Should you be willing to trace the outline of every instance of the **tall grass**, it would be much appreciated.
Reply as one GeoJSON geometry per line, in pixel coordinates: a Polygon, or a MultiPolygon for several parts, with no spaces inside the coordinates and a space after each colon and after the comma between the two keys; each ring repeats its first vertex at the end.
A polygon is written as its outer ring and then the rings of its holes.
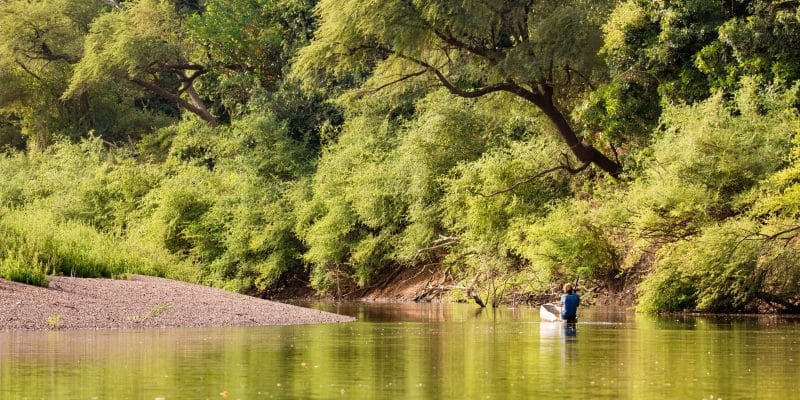
{"type": "Polygon", "coordinates": [[[41,286],[47,286],[49,281],[47,264],[42,262],[34,255],[34,257],[27,257],[21,249],[18,253],[10,252],[3,258],[0,258],[0,276],[4,279],[27,284],[41,286]]]}
{"type": "Polygon", "coordinates": [[[191,264],[153,246],[148,246],[131,239],[115,237],[109,234],[103,233],[80,221],[59,219],[56,214],[48,210],[32,208],[7,209],[0,213],[0,254],[4,254],[1,271],[4,278],[31,284],[47,285],[47,273],[79,277],[102,277],[117,278],[127,274],[140,274],[173,278],[190,281],[196,280],[191,264]]]}

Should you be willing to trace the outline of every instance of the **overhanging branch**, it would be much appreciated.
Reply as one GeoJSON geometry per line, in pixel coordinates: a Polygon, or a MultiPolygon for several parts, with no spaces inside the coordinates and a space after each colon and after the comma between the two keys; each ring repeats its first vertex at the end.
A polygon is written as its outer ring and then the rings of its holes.
{"type": "MultiPolygon", "coordinates": [[[[491,93],[501,91],[513,92],[515,88],[520,88],[514,83],[510,81],[498,83],[470,90],[461,89],[451,82],[444,73],[440,69],[425,61],[393,50],[382,46],[374,46],[369,48],[370,49],[393,55],[411,62],[425,68],[425,70],[433,73],[446,89],[455,95],[466,98],[476,98],[491,93]]],[[[351,49],[354,51],[359,49],[351,49]]]]}

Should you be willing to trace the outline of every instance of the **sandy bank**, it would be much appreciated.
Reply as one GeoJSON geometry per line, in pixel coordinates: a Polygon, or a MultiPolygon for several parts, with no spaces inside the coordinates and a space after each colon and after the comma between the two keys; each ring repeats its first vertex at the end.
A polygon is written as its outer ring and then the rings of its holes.
{"type": "Polygon", "coordinates": [[[86,329],[189,327],[251,326],[349,322],[354,318],[265,300],[198,285],[159,278],[134,275],[128,280],[96,279],[54,277],[47,288],[25,285],[0,279],[0,330],[86,329]]]}

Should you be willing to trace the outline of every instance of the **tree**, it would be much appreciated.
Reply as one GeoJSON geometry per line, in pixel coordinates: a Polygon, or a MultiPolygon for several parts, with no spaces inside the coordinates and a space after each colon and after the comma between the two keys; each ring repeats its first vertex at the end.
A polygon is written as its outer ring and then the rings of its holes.
{"type": "Polygon", "coordinates": [[[21,131],[40,143],[49,141],[48,136],[63,134],[82,125],[79,117],[82,109],[89,109],[89,98],[77,98],[73,101],[58,102],[71,73],[71,66],[68,61],[77,58],[83,37],[91,20],[99,12],[100,4],[92,5],[71,0],[54,0],[47,2],[5,1],[0,3],[0,113],[5,115],[11,120],[17,120],[21,131]]]}
{"type": "Polygon", "coordinates": [[[181,19],[174,5],[166,1],[152,0],[127,1],[124,6],[108,0],[113,10],[97,17],[92,23],[90,31],[86,37],[83,57],[74,59],[76,66],[69,87],[62,97],[68,98],[82,94],[89,88],[110,81],[122,79],[140,87],[196,115],[213,126],[218,124],[217,120],[208,110],[194,86],[195,80],[209,71],[204,66],[190,62],[188,55],[191,49],[185,38],[185,33],[181,19]],[[179,86],[177,91],[169,89],[175,86],[179,86]],[[188,100],[181,96],[186,93],[188,100]]]}
{"type": "MultiPolygon", "coordinates": [[[[368,75],[368,79],[361,84],[359,93],[364,94],[398,84],[443,87],[459,97],[475,98],[499,92],[510,93],[537,107],[555,127],[561,139],[584,167],[593,164],[613,177],[618,177],[622,171],[621,165],[604,154],[577,132],[569,117],[570,107],[579,94],[593,87],[592,81],[601,63],[596,54],[601,44],[600,23],[607,6],[584,0],[558,1],[509,0],[495,2],[438,0],[345,1],[323,0],[317,6],[320,24],[313,42],[301,51],[294,68],[295,74],[311,85],[317,84],[320,72],[342,79],[352,73],[368,75]]],[[[564,169],[576,171],[567,164],[564,169]]]]}
{"type": "Polygon", "coordinates": [[[64,96],[84,56],[85,40],[96,20],[106,15],[112,8],[100,1],[62,0],[46,0],[33,4],[24,0],[0,1],[0,113],[15,121],[21,133],[31,139],[27,143],[33,146],[46,145],[57,137],[76,139],[91,131],[110,142],[127,141],[136,138],[142,133],[159,128],[167,123],[175,113],[173,103],[165,105],[156,95],[118,79],[100,79],[72,94],[64,96]]]}
{"type": "Polygon", "coordinates": [[[119,5],[107,0],[113,10],[95,19],[85,42],[84,55],[78,64],[65,97],[78,95],[88,87],[110,80],[123,80],[148,91],[196,115],[214,127],[220,123],[205,104],[203,93],[221,99],[222,104],[234,107],[247,102],[253,87],[266,87],[273,90],[282,79],[284,66],[299,44],[307,41],[312,28],[310,10],[312,6],[308,0],[208,0],[198,13],[190,7],[187,11],[168,0],[135,0],[119,5]],[[247,88],[243,96],[231,96],[226,93],[236,79],[247,88]],[[205,83],[197,84],[205,77],[209,77],[205,83]]]}
{"type": "Polygon", "coordinates": [[[752,14],[745,17],[731,18],[719,27],[719,38],[702,49],[697,56],[696,65],[707,77],[712,88],[732,93],[739,87],[743,76],[752,76],[763,84],[776,84],[785,88],[791,87],[800,77],[800,18],[797,1],[763,1],[754,3],[750,9],[752,14]]]}
{"type": "Polygon", "coordinates": [[[613,140],[620,142],[647,139],[651,130],[660,120],[663,103],[694,103],[704,100],[720,89],[730,98],[740,86],[741,77],[749,75],[766,85],[775,83],[790,87],[799,76],[800,20],[797,13],[797,2],[781,0],[688,0],[666,1],[628,0],[618,3],[603,26],[605,37],[601,52],[608,66],[610,79],[592,94],[588,107],[583,109],[581,119],[595,130],[601,130],[613,140]]]}

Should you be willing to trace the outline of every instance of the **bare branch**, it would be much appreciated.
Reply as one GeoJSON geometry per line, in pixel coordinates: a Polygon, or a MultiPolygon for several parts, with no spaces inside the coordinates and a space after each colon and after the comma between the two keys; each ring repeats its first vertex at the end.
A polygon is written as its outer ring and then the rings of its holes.
{"type": "Polygon", "coordinates": [[[438,68],[422,60],[411,57],[404,54],[395,52],[389,49],[385,49],[399,57],[407,60],[426,68],[428,71],[432,72],[445,88],[449,90],[451,93],[464,98],[474,98],[498,91],[512,91],[512,88],[515,86],[513,82],[502,82],[470,90],[466,90],[459,88],[449,80],[445,74],[438,68]]]}
{"type": "Polygon", "coordinates": [[[460,242],[460,238],[457,236],[440,236],[440,238],[432,242],[430,247],[422,248],[417,250],[417,254],[421,253],[435,250],[452,246],[460,242]]]}
{"type": "Polygon", "coordinates": [[[177,72],[176,74],[178,81],[182,83],[182,87],[179,89],[178,93],[182,93],[193,87],[193,83],[197,78],[206,73],[210,71],[207,70],[198,70],[194,72],[190,76],[186,76],[183,71],[177,72]]]}
{"type": "Polygon", "coordinates": [[[175,102],[180,107],[195,114],[207,122],[212,126],[218,126],[219,124],[213,116],[206,110],[204,110],[180,97],[180,96],[170,92],[163,88],[153,83],[143,79],[135,77],[125,77],[130,81],[167,100],[175,102]]]}
{"type": "Polygon", "coordinates": [[[32,71],[26,66],[21,62],[19,60],[15,59],[15,63],[19,66],[27,73],[37,80],[42,82],[42,78],[32,71]]]}
{"type": "Polygon", "coordinates": [[[348,55],[356,54],[359,51],[375,51],[381,53],[386,56],[393,55],[411,62],[423,67],[428,71],[432,72],[444,87],[453,94],[465,98],[476,98],[493,92],[504,91],[515,94],[532,102],[541,108],[544,103],[544,99],[541,93],[537,91],[528,90],[519,85],[515,81],[510,80],[493,84],[470,90],[461,89],[450,81],[440,68],[436,67],[425,61],[396,51],[381,45],[362,45],[348,49],[348,55]]]}
{"type": "MultiPolygon", "coordinates": [[[[744,238],[744,240],[754,240],[753,237],[757,237],[762,240],[769,241],[777,239],[786,234],[798,231],[800,231],[800,225],[791,227],[773,234],[769,235],[758,232],[750,232],[750,235],[744,238]]],[[[790,238],[786,240],[790,240],[790,238]]]]}
{"type": "Polygon", "coordinates": [[[360,91],[359,91],[358,95],[361,96],[368,94],[375,93],[385,88],[404,81],[415,77],[420,76],[428,72],[428,69],[422,69],[422,70],[407,75],[403,75],[403,76],[393,81],[384,84],[376,88],[366,88],[360,91]]]}
{"type": "Polygon", "coordinates": [[[577,173],[588,167],[592,163],[586,162],[577,168],[573,168],[568,165],[563,164],[543,171],[518,181],[506,188],[487,194],[476,192],[469,190],[471,194],[480,196],[486,198],[492,197],[501,194],[510,192],[522,185],[526,184],[555,171],[564,170],[573,174],[577,173]]]}
{"type": "Polygon", "coordinates": [[[206,69],[204,66],[196,64],[163,64],[162,67],[167,70],[171,70],[180,71],[186,70],[203,71],[206,69]]]}
{"type": "Polygon", "coordinates": [[[103,3],[117,10],[122,10],[122,8],[120,4],[115,0],[99,0],[103,3]]]}
{"type": "Polygon", "coordinates": [[[66,54],[59,54],[44,52],[34,52],[36,53],[25,52],[24,55],[28,58],[34,60],[57,61],[64,61],[70,64],[76,64],[80,61],[79,57],[66,54]]]}

